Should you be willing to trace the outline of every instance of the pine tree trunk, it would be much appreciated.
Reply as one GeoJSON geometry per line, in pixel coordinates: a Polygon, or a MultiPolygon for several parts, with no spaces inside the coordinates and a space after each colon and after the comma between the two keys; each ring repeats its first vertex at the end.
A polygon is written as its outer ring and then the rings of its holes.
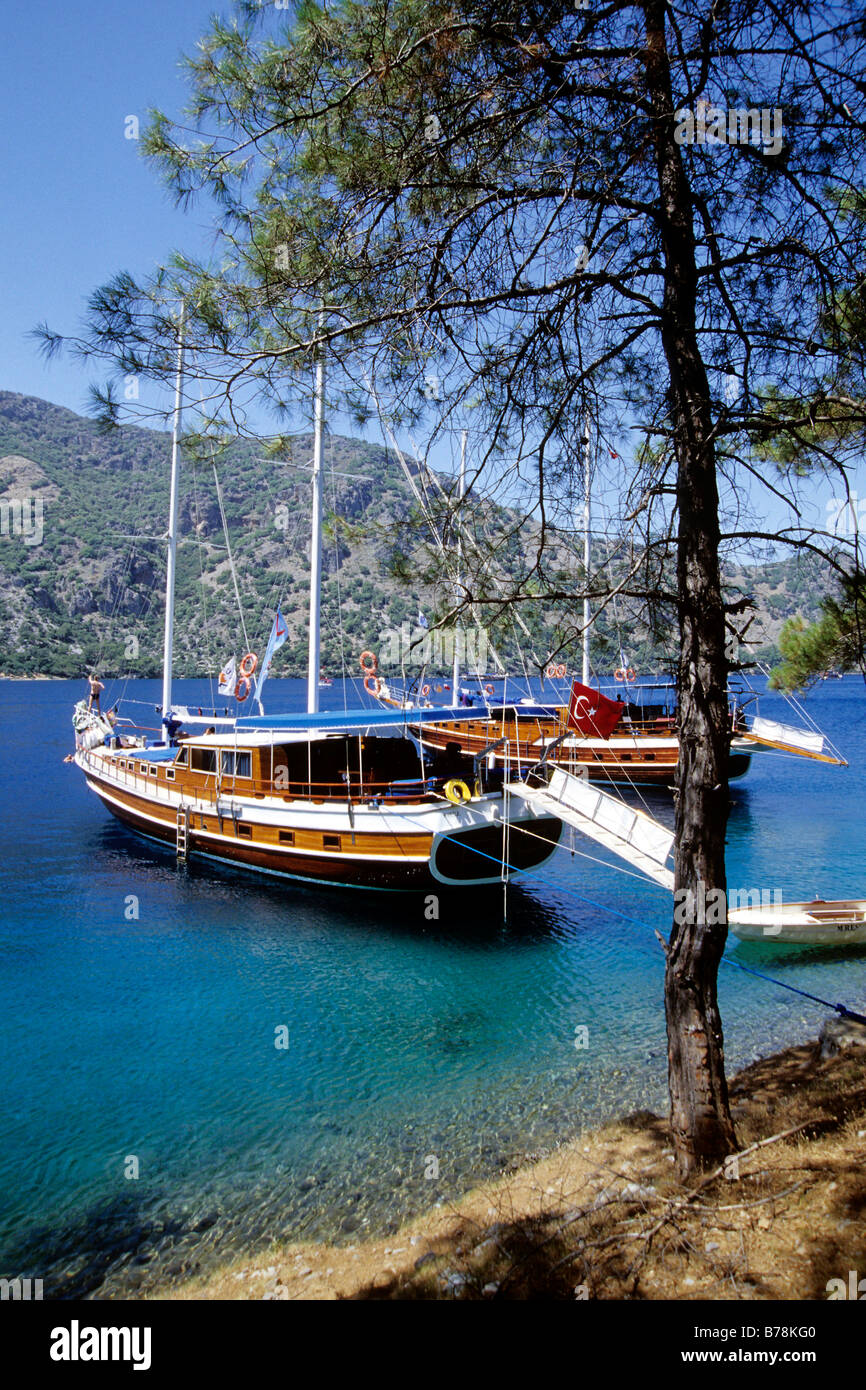
{"type": "Polygon", "coordinates": [[[681,651],[678,681],[680,743],[676,824],[675,913],[667,957],[665,988],[671,1121],[678,1171],[682,1179],[720,1162],[737,1147],[725,1078],[722,1024],[717,1001],[717,971],[726,938],[726,913],[702,912],[706,899],[722,901],[726,886],[724,849],[728,806],[728,729],[724,607],[720,584],[718,500],[710,391],[696,333],[697,281],[691,193],[680,150],[674,140],[674,108],[664,22],[665,0],[646,0],[647,82],[654,119],[665,283],[660,334],[670,376],[669,404],[677,469],[678,527],[678,590],[681,651]]]}

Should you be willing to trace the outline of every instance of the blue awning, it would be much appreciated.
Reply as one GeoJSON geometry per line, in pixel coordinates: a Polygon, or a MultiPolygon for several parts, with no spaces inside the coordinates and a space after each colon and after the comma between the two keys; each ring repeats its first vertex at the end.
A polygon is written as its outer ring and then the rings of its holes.
{"type": "Polygon", "coordinates": [[[452,722],[466,722],[489,718],[485,706],[470,707],[420,708],[401,710],[381,709],[319,712],[315,714],[304,713],[238,717],[236,726],[238,730],[259,730],[303,732],[307,731],[362,732],[366,730],[393,728],[403,730],[410,725],[452,722]]]}

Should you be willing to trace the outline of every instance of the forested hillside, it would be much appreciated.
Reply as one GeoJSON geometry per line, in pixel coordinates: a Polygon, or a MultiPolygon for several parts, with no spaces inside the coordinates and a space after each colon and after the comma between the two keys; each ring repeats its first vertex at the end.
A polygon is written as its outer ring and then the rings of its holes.
{"type": "MultiPolygon", "coordinates": [[[[92,421],[38,399],[0,391],[0,503],[42,499],[41,538],[14,533],[14,510],[7,509],[4,534],[0,535],[0,670],[8,675],[78,676],[94,664],[105,674],[156,675],[161,660],[169,437],[160,432],[128,427],[105,435],[92,421]]],[[[414,622],[420,610],[433,622],[449,601],[449,587],[437,582],[430,540],[398,461],[389,450],[356,440],[330,435],[326,445],[326,516],[323,663],[328,670],[355,669],[361,648],[377,645],[381,632],[414,622]]],[[[275,673],[300,675],[305,668],[308,583],[310,436],[299,436],[282,459],[265,459],[260,445],[239,439],[223,450],[216,461],[250,646],[262,651],[278,599],[290,627],[290,640],[275,659],[275,673]]],[[[180,675],[213,674],[226,656],[245,645],[228,562],[211,458],[184,456],[177,585],[176,664],[180,675]]],[[[758,612],[749,635],[759,640],[752,654],[771,657],[781,622],[796,611],[812,619],[828,581],[813,562],[803,559],[731,570],[732,590],[754,594],[758,612]]],[[[599,616],[593,632],[593,660],[600,671],[617,664],[621,647],[641,670],[665,669],[673,654],[667,636],[653,638],[641,614],[626,603],[599,616]]],[[[573,620],[574,603],[537,609],[530,604],[520,610],[532,637],[519,633],[509,616],[483,615],[497,650],[509,665],[519,660],[518,642],[542,661],[559,646],[563,622],[573,620]]],[[[496,507],[486,521],[508,539],[502,542],[502,563],[519,565],[525,550],[516,516],[496,507]]]]}

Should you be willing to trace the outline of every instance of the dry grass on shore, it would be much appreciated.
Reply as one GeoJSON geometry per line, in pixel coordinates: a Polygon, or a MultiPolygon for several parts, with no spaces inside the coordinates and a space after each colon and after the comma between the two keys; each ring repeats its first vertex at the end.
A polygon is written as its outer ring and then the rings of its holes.
{"type": "Polygon", "coordinates": [[[389,1237],[352,1246],[282,1245],[263,1256],[239,1261],[164,1294],[180,1299],[576,1299],[827,1299],[827,1280],[866,1270],[866,1047],[853,1047],[823,1061],[815,1044],[791,1049],[753,1064],[731,1081],[731,1094],[740,1145],[739,1177],[711,1176],[689,1189],[676,1182],[666,1121],[644,1111],[565,1145],[550,1157],[470,1192],[457,1203],[428,1212],[389,1237]]]}

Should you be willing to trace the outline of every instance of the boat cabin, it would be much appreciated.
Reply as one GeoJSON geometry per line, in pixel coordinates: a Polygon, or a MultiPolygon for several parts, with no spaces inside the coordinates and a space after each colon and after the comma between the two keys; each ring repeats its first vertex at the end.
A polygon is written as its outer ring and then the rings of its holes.
{"type": "Polygon", "coordinates": [[[442,784],[450,778],[474,779],[474,760],[453,745],[445,750],[423,754],[410,738],[346,733],[263,734],[226,732],[179,736],[176,746],[115,750],[116,765],[123,770],[171,784],[195,797],[236,796],[259,798],[278,796],[285,801],[401,801],[440,797],[442,784]]]}

